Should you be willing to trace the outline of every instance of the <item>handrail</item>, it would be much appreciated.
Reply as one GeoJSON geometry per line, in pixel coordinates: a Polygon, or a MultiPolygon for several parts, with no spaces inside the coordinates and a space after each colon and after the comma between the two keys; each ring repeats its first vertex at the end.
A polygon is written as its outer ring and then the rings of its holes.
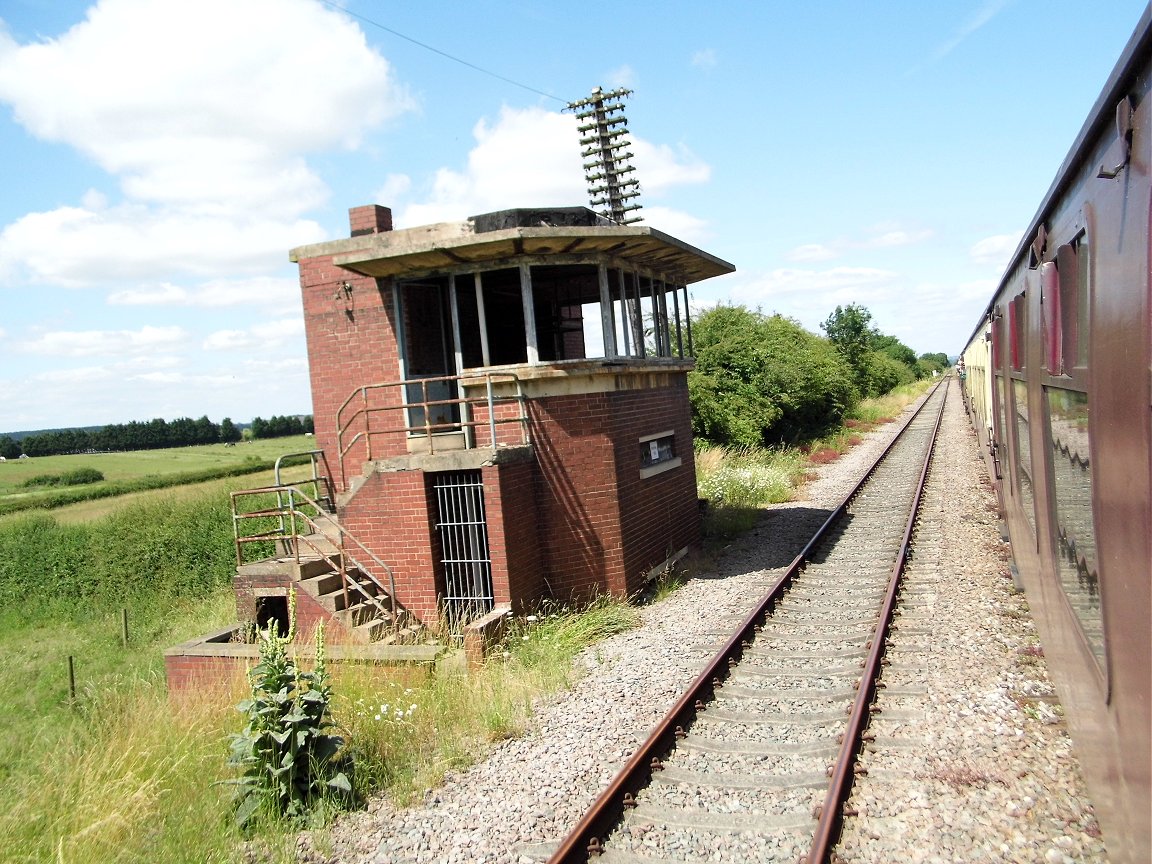
{"type": "Polygon", "coordinates": [[[475,429],[487,426],[492,448],[497,446],[497,425],[520,424],[522,444],[529,443],[528,422],[522,381],[514,371],[468,375],[450,375],[403,379],[359,386],[349,395],[336,411],[337,454],[342,484],[347,484],[346,457],[359,442],[364,441],[366,460],[373,460],[373,439],[385,435],[424,436],[430,453],[436,453],[434,434],[449,431],[465,431],[468,450],[474,447],[475,429]],[[428,386],[440,382],[464,383],[478,387],[484,385],[484,395],[437,399],[429,399],[428,386]],[[369,393],[390,388],[401,388],[400,399],[392,404],[374,406],[370,404],[369,393]],[[432,422],[433,409],[445,406],[461,406],[460,419],[432,422]],[[391,411],[401,411],[401,423],[374,428],[373,419],[378,415],[391,411]],[[514,401],[518,404],[517,416],[497,418],[496,406],[514,401]],[[510,383],[515,385],[515,395],[497,396],[494,387],[495,383],[510,383]],[[487,419],[475,420],[471,411],[472,406],[487,406],[487,419]],[[409,388],[419,385],[421,398],[418,402],[407,402],[409,388]],[[423,424],[411,425],[409,411],[423,411],[423,424]],[[361,420],[363,428],[353,432],[351,426],[361,420]]]}
{"type": "Polygon", "coordinates": [[[284,540],[290,545],[295,562],[299,565],[301,544],[308,547],[340,574],[346,609],[349,601],[348,591],[350,586],[381,612],[387,612],[383,605],[349,574],[353,568],[362,573],[383,593],[387,593],[390,599],[392,620],[398,622],[398,614],[394,571],[337,520],[317,501],[295,486],[283,484],[231,492],[231,500],[237,560],[238,567],[244,563],[242,549],[244,544],[269,540],[284,540]],[[317,522],[318,517],[336,529],[338,538],[339,560],[335,559],[297,530],[300,520],[314,532],[328,537],[317,522]],[[243,513],[238,511],[237,502],[241,497],[276,494],[277,507],[243,513]],[[253,518],[278,518],[279,529],[241,537],[240,532],[241,520],[253,518]],[[345,540],[351,541],[355,548],[371,559],[373,563],[387,574],[389,582],[387,589],[370,569],[347,551],[345,540]],[[298,508],[296,503],[305,504],[315,510],[315,517],[298,508]]]}
{"type": "MultiPolygon", "coordinates": [[[[335,511],[335,494],[331,474],[324,451],[319,448],[282,454],[274,462],[274,486],[278,487],[285,486],[281,471],[286,460],[302,456],[309,457],[312,477],[301,481],[297,481],[298,485],[311,484],[319,506],[325,512],[331,513],[335,511]],[[318,469],[320,461],[324,463],[325,474],[321,474],[318,469]]],[[[277,505],[283,507],[283,497],[277,493],[277,505]]],[[[283,519],[281,519],[281,530],[285,529],[283,519]]]]}

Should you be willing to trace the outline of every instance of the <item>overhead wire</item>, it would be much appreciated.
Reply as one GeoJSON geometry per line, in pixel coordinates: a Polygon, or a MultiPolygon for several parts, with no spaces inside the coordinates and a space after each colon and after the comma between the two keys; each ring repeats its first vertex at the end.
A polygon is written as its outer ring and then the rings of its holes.
{"type": "Polygon", "coordinates": [[[535,88],[489,70],[423,42],[348,9],[331,0],[319,0],[321,3],[404,40],[483,74],[536,94],[568,105],[568,101],[554,95],[535,88]]]}

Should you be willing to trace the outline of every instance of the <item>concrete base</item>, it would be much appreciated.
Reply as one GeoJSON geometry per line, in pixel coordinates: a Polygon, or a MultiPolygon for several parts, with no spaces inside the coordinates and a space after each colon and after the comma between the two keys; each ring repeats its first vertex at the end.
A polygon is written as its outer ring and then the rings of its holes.
{"type": "MultiPolygon", "coordinates": [[[[257,644],[240,641],[244,627],[237,623],[165,650],[164,658],[167,681],[170,697],[197,689],[222,687],[230,684],[258,662],[259,648],[257,644]]],[[[439,645],[385,645],[379,644],[357,645],[327,644],[324,650],[329,664],[366,664],[393,667],[424,677],[432,675],[438,657],[445,648],[439,645]]],[[[315,660],[315,646],[310,641],[293,647],[294,655],[306,661],[315,660]]]]}

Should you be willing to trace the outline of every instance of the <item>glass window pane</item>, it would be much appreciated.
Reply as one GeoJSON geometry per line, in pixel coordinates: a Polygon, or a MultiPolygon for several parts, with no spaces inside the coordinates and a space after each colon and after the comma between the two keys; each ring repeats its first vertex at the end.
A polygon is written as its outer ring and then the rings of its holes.
{"type": "Polygon", "coordinates": [[[1035,535],[1036,528],[1030,445],[1030,420],[1028,411],[1027,386],[1024,381],[1013,381],[1015,415],[1017,442],[1017,482],[1021,500],[1021,505],[1035,535]]]}
{"type": "Polygon", "coordinates": [[[1052,472],[1055,506],[1057,567],[1063,589],[1093,651],[1103,664],[1104,648],[1092,499],[1092,480],[1089,447],[1089,406],[1087,393],[1048,387],[1047,392],[1052,434],[1052,472]]]}

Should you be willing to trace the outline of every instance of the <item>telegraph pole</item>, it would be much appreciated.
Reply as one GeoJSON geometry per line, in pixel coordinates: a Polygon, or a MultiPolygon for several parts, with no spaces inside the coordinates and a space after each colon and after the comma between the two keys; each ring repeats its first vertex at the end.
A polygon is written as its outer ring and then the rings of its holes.
{"type": "Polygon", "coordinates": [[[631,94],[631,90],[621,88],[605,93],[597,86],[589,98],[567,104],[567,109],[576,112],[576,119],[582,123],[578,128],[591,206],[603,216],[621,225],[640,221],[641,217],[633,214],[643,206],[634,202],[640,195],[639,181],[631,176],[636,169],[629,162],[633,154],[627,150],[629,146],[627,120],[624,114],[623,98],[631,94]]]}

